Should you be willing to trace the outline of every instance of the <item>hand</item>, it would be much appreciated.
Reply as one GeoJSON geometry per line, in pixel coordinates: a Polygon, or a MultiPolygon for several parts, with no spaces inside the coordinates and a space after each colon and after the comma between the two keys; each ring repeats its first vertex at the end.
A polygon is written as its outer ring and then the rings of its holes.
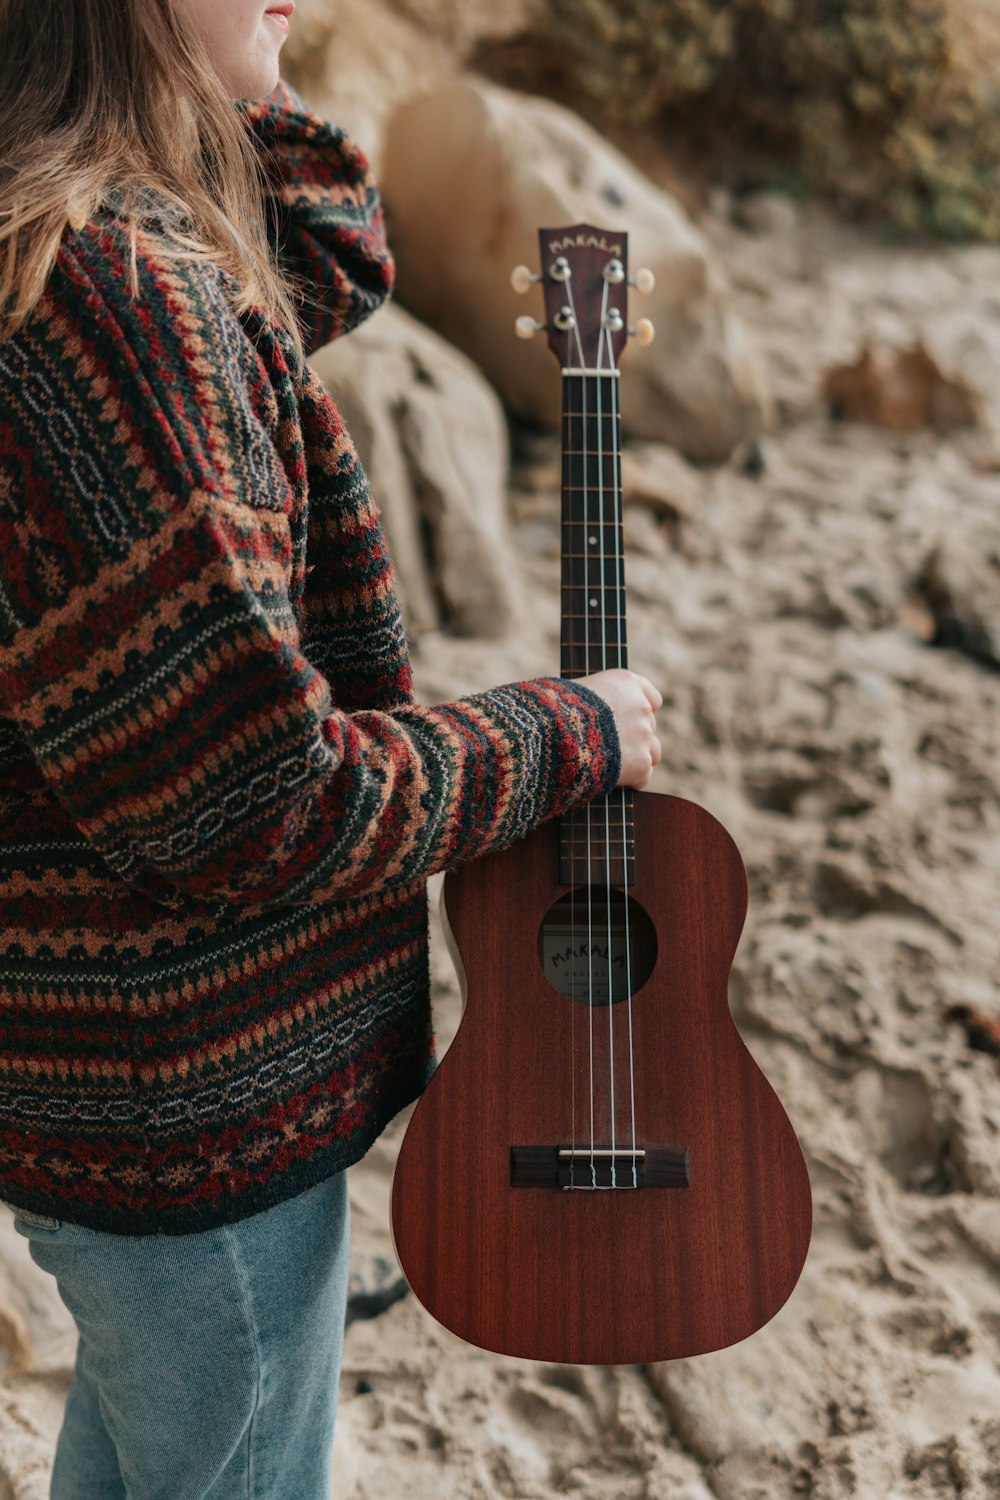
{"type": "Polygon", "coordinates": [[[650,783],[653,766],[661,760],[662,748],[656,733],[655,713],[663,704],[663,696],[649,679],[628,669],[612,668],[576,679],[600,696],[612,708],[621,745],[621,769],[617,785],[643,789],[650,783]]]}

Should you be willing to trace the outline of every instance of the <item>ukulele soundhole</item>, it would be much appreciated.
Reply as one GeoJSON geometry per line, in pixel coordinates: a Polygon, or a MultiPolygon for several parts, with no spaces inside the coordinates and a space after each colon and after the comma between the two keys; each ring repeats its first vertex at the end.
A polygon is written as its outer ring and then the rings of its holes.
{"type": "Polygon", "coordinates": [[[657,954],[657,938],[651,918],[637,901],[615,886],[579,886],[565,893],[548,910],[539,928],[537,949],[543,975],[559,994],[588,1006],[617,1004],[640,991],[653,971],[657,954]]]}

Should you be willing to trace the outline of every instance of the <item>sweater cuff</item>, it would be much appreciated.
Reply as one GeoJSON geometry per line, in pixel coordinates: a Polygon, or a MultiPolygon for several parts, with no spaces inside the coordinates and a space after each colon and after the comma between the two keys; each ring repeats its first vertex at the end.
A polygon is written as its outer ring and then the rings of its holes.
{"type": "Polygon", "coordinates": [[[577,679],[560,677],[543,679],[557,684],[561,690],[571,689],[594,711],[597,726],[603,742],[603,775],[599,784],[593,792],[593,796],[607,794],[616,788],[621,770],[621,745],[613,710],[605,699],[577,679]]]}

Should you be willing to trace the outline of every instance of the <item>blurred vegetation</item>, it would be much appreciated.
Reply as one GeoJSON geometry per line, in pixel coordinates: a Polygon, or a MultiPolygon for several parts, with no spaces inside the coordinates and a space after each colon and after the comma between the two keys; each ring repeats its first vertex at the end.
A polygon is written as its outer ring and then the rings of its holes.
{"type": "Polygon", "coordinates": [[[1000,240],[1000,81],[987,66],[975,74],[958,28],[962,0],[532,0],[528,30],[476,58],[477,65],[514,86],[541,89],[575,108],[620,143],[635,129],[651,127],[699,146],[715,176],[737,190],[773,186],[796,192],[820,191],[853,216],[886,215],[901,231],[1000,240]]]}

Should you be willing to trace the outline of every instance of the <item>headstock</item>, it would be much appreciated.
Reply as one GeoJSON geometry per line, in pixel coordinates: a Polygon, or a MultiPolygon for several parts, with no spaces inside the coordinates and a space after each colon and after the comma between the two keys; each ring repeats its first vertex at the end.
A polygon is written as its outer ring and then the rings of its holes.
{"type": "Polygon", "coordinates": [[[515,292],[526,293],[532,284],[542,282],[547,320],[541,324],[529,315],[517,319],[516,328],[519,337],[530,338],[543,329],[547,332],[549,345],[564,370],[613,372],[629,336],[648,346],[654,335],[653,324],[643,318],[631,329],[627,323],[627,286],[632,286],[645,295],[656,285],[652,272],[643,269],[629,279],[627,267],[627,236],[585,224],[539,230],[541,275],[534,275],[527,266],[517,266],[510,279],[515,292]]]}

